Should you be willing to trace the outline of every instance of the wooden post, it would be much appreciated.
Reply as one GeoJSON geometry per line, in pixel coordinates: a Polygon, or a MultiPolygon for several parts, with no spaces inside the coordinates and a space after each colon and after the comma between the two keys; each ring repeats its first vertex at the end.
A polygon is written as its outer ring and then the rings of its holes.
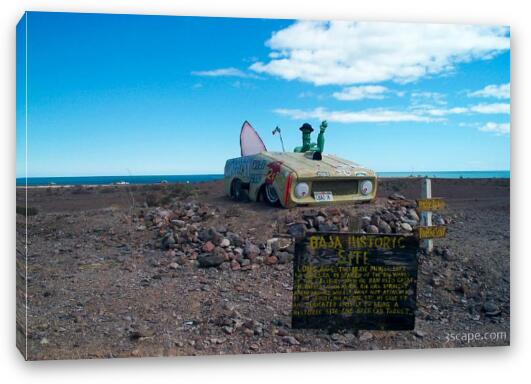
{"type": "MultiPolygon", "coordinates": [[[[422,183],[422,198],[432,198],[431,185],[431,179],[425,178],[422,183]]],[[[421,212],[421,226],[432,226],[432,211],[427,211],[425,212],[421,212]]],[[[422,241],[421,246],[427,253],[431,253],[433,250],[433,239],[426,239],[422,241]]]]}

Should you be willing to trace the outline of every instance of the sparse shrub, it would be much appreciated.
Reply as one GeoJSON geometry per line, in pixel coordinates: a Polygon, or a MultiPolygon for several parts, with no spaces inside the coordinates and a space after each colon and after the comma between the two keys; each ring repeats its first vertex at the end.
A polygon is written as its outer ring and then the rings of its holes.
{"type": "Polygon", "coordinates": [[[38,209],[34,207],[27,207],[27,211],[25,206],[16,206],[16,213],[24,216],[27,214],[28,216],[32,216],[37,215],[38,211],[38,209]]]}

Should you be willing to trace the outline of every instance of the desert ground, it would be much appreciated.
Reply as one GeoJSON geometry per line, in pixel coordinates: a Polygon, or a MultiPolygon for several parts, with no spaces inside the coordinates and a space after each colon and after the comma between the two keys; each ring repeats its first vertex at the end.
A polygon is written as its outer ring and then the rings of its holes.
{"type": "Polygon", "coordinates": [[[291,329],[292,272],[293,244],[285,236],[294,222],[313,230],[365,230],[403,232],[415,227],[414,200],[420,197],[421,178],[380,179],[375,203],[316,208],[302,207],[287,210],[250,202],[235,202],[223,195],[222,181],[192,184],[106,186],[38,187],[28,188],[27,255],[26,248],[25,188],[17,188],[17,346],[28,360],[295,352],[412,348],[499,346],[510,344],[510,181],[505,179],[432,179],[433,196],[445,198],[446,206],[434,219],[448,226],[448,237],[436,240],[433,254],[419,254],[416,325],[414,331],[318,330],[291,329]]]}

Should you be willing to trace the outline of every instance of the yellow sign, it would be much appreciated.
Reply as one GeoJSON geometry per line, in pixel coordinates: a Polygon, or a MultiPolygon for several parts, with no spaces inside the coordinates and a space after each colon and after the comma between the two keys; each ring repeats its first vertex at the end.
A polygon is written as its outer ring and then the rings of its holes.
{"type": "Polygon", "coordinates": [[[417,204],[417,210],[420,211],[433,211],[438,210],[444,208],[445,204],[442,198],[428,198],[426,199],[420,199],[416,200],[417,204]]]}
{"type": "Polygon", "coordinates": [[[418,228],[418,239],[422,239],[443,238],[446,237],[447,227],[445,226],[422,226],[418,228]]]}

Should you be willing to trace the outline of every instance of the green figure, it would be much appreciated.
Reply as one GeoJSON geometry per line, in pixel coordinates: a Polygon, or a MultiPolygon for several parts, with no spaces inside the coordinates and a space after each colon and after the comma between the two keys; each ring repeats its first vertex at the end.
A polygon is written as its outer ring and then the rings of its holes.
{"type": "Polygon", "coordinates": [[[324,149],[324,133],[327,127],[327,122],[323,121],[320,126],[320,132],[317,139],[317,143],[311,143],[311,133],[314,129],[312,127],[309,123],[305,123],[299,128],[302,132],[302,137],[303,145],[294,149],[294,152],[306,152],[310,151],[322,153],[324,149]]]}

